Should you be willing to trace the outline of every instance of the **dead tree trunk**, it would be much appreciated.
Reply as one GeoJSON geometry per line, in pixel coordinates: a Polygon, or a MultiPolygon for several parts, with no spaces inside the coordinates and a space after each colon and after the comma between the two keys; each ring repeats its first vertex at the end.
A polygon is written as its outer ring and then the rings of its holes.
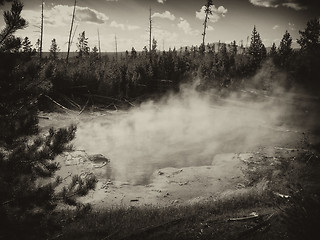
{"type": "Polygon", "coordinates": [[[118,50],[117,41],[117,37],[115,34],[115,43],[116,57],[116,61],[118,61],[118,50]]]}
{"type": "Polygon", "coordinates": [[[98,36],[98,40],[99,54],[99,59],[101,59],[101,49],[100,38],[99,29],[97,29],[98,36]]]}
{"type": "Polygon", "coordinates": [[[149,23],[149,51],[151,54],[151,50],[152,38],[152,19],[151,12],[151,8],[150,8],[149,23]]]}
{"type": "Polygon", "coordinates": [[[75,16],[76,4],[77,1],[75,0],[74,5],[73,13],[72,18],[70,30],[68,43],[68,47],[66,60],[68,63],[69,56],[71,45],[71,38],[72,32],[74,21],[75,16]]]}
{"type": "Polygon", "coordinates": [[[42,59],[43,45],[43,21],[44,17],[43,13],[44,9],[44,1],[42,1],[41,19],[40,35],[40,42],[39,51],[39,55],[40,59],[42,59]]]}
{"type": "Polygon", "coordinates": [[[203,25],[204,25],[204,29],[202,35],[203,37],[202,42],[202,46],[204,52],[205,49],[205,42],[206,30],[208,26],[207,25],[209,19],[209,15],[212,15],[212,12],[211,7],[213,4],[212,0],[207,0],[207,4],[205,6],[205,19],[203,25]]]}

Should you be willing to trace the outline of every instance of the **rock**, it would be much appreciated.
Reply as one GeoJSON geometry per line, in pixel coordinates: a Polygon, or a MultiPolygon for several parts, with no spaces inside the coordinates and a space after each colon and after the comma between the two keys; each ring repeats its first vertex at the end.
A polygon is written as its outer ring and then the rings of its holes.
{"type": "Polygon", "coordinates": [[[165,174],[161,171],[158,171],[159,176],[160,175],[161,175],[165,174]]]}
{"type": "Polygon", "coordinates": [[[178,200],[174,200],[170,203],[173,204],[178,204],[180,202],[178,200]]]}
{"type": "Polygon", "coordinates": [[[181,186],[186,185],[190,182],[188,180],[187,182],[181,183],[178,184],[181,186]]]}
{"type": "Polygon", "coordinates": [[[170,194],[167,192],[164,196],[164,197],[168,197],[170,194]]]}
{"type": "Polygon", "coordinates": [[[241,183],[238,183],[236,187],[236,188],[240,189],[241,188],[245,188],[245,185],[241,183]]]}
{"type": "Polygon", "coordinates": [[[107,162],[106,163],[110,162],[110,160],[101,154],[93,154],[95,155],[90,155],[89,154],[88,159],[91,161],[95,163],[103,163],[107,162]]]}

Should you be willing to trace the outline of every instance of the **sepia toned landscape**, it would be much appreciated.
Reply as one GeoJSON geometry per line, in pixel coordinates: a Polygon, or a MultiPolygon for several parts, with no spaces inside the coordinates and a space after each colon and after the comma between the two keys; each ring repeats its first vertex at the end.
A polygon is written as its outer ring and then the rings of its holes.
{"type": "Polygon", "coordinates": [[[0,214],[1,222],[0,239],[242,239],[313,239],[317,236],[320,216],[320,124],[319,119],[320,83],[320,27],[318,2],[306,0],[183,1],[175,0],[97,0],[35,1],[1,0],[0,4],[2,12],[0,39],[0,214]]]}

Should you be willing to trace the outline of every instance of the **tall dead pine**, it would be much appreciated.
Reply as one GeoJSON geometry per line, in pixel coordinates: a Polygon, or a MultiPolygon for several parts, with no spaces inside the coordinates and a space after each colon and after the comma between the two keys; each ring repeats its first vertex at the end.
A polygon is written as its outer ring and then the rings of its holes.
{"type": "Polygon", "coordinates": [[[149,52],[151,52],[152,40],[152,20],[151,9],[150,7],[149,22],[149,52]]]}
{"type": "Polygon", "coordinates": [[[43,45],[43,25],[44,13],[43,15],[44,7],[44,1],[42,0],[41,18],[40,36],[40,42],[39,51],[39,55],[40,59],[42,59],[43,45]]]}
{"type": "Polygon", "coordinates": [[[206,29],[208,28],[207,24],[209,19],[209,16],[213,14],[212,13],[211,6],[213,5],[213,1],[211,0],[207,0],[207,2],[205,6],[205,17],[203,25],[204,25],[204,29],[202,34],[203,38],[202,43],[203,51],[205,47],[205,43],[206,29]]]}
{"type": "Polygon", "coordinates": [[[70,30],[68,43],[68,47],[66,60],[68,63],[69,56],[71,45],[71,38],[73,27],[75,17],[75,13],[77,0],[75,0],[74,5],[72,18],[70,30]]]}

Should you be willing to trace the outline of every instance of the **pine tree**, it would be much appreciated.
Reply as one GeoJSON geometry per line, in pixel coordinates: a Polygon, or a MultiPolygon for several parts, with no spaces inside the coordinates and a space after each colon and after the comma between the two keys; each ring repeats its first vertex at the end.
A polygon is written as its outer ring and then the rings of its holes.
{"type": "Polygon", "coordinates": [[[52,39],[50,49],[49,48],[50,53],[49,57],[52,59],[57,59],[58,51],[59,53],[60,49],[57,44],[56,41],[56,39],[52,39]]]}
{"type": "Polygon", "coordinates": [[[25,37],[22,43],[22,51],[25,53],[31,53],[32,51],[32,46],[31,42],[28,37],[25,37]]]}
{"type": "Polygon", "coordinates": [[[288,57],[292,52],[293,50],[291,44],[292,46],[292,39],[289,32],[287,31],[286,31],[280,43],[278,50],[279,55],[284,57],[288,57]]]}
{"type": "Polygon", "coordinates": [[[260,64],[265,57],[266,55],[265,47],[263,43],[262,42],[260,35],[257,31],[256,28],[256,26],[254,26],[251,37],[251,41],[250,46],[248,50],[249,55],[253,56],[252,57],[252,63],[254,70],[258,68],[260,65],[260,64]]]}
{"type": "Polygon", "coordinates": [[[79,34],[77,46],[78,48],[78,57],[80,58],[84,56],[88,56],[89,54],[90,48],[88,46],[88,38],[86,38],[85,33],[85,31],[84,31],[80,34],[79,34]]]}
{"type": "Polygon", "coordinates": [[[286,31],[280,43],[278,50],[278,57],[280,66],[283,67],[287,66],[287,62],[288,63],[290,59],[289,59],[293,52],[293,50],[291,46],[292,44],[292,39],[288,31],[286,31]]]}
{"type": "Polygon", "coordinates": [[[313,19],[308,21],[306,29],[303,31],[299,31],[301,37],[297,41],[301,48],[299,52],[300,58],[300,63],[298,66],[298,74],[304,79],[304,83],[313,91],[317,91],[317,89],[320,89],[320,81],[319,83],[320,75],[320,60],[319,62],[320,56],[320,24],[319,19],[313,19]]]}
{"type": "Polygon", "coordinates": [[[300,37],[297,41],[300,46],[302,51],[309,52],[319,51],[320,47],[320,24],[319,19],[315,19],[317,18],[310,20],[307,24],[307,29],[306,27],[305,31],[299,31],[300,37]]]}
{"type": "Polygon", "coordinates": [[[237,56],[238,49],[235,39],[232,43],[231,41],[230,50],[231,55],[235,56],[236,54],[237,56]]]}
{"type": "Polygon", "coordinates": [[[0,35],[0,52],[18,52],[21,46],[21,39],[14,36],[13,35],[16,31],[20,29],[24,29],[27,25],[27,23],[25,19],[21,17],[21,12],[23,8],[23,4],[19,1],[18,0],[14,0],[12,4],[11,9],[10,11],[4,11],[3,15],[4,17],[5,27],[1,30],[0,35]]]}
{"type": "Polygon", "coordinates": [[[273,58],[276,56],[277,56],[277,48],[275,43],[273,43],[269,53],[269,56],[273,58]]]}
{"type": "Polygon", "coordinates": [[[132,59],[136,59],[137,57],[137,53],[134,47],[132,47],[131,52],[131,57],[132,59]]]}
{"type": "Polygon", "coordinates": [[[92,49],[91,53],[90,54],[90,59],[94,61],[97,61],[95,60],[99,59],[99,51],[97,47],[95,45],[92,49]]]}
{"type": "Polygon", "coordinates": [[[40,39],[37,39],[37,40],[35,44],[34,52],[39,52],[40,50],[40,39]]]}
{"type": "Polygon", "coordinates": [[[27,23],[25,19],[21,17],[21,12],[23,8],[23,4],[19,1],[18,0],[14,0],[12,4],[11,9],[10,11],[4,11],[3,16],[4,16],[4,20],[6,24],[5,28],[0,32],[0,49],[7,38],[13,34],[18,30],[23,29],[27,27],[27,23]]]}
{"type": "Polygon", "coordinates": [[[152,50],[151,51],[155,53],[157,49],[157,42],[155,38],[153,38],[152,41],[152,50]]]}
{"type": "MultiPolygon", "coordinates": [[[[56,190],[61,181],[61,177],[56,177],[55,181],[51,180],[59,166],[54,160],[56,156],[66,150],[70,149],[69,142],[74,138],[76,127],[71,125],[68,129],[51,130],[44,136],[38,134],[38,100],[41,95],[48,94],[51,84],[47,78],[41,78],[42,67],[39,62],[29,61],[20,63],[18,58],[14,54],[7,55],[0,52],[0,57],[3,61],[0,65],[0,188],[0,208],[1,224],[0,239],[47,239],[53,226],[52,216],[57,205],[60,202],[81,206],[76,201],[75,197],[84,195],[95,186],[96,180],[94,176],[83,178],[75,175],[71,184],[60,191],[56,190]]],[[[14,15],[14,19],[9,19],[5,22],[13,29],[17,29],[21,25],[15,26],[19,17],[14,15]]]]}

